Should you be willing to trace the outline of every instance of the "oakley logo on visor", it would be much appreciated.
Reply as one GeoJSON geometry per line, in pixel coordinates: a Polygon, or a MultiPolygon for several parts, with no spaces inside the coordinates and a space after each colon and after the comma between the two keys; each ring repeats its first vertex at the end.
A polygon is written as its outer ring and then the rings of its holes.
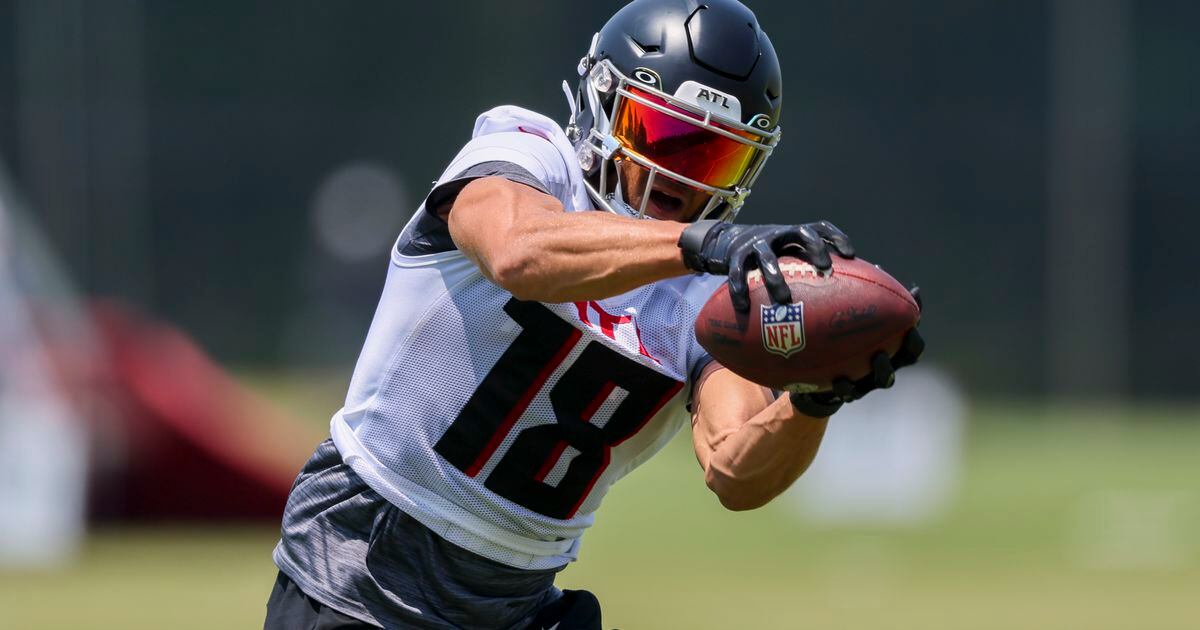
{"type": "Polygon", "coordinates": [[[739,121],[741,120],[741,104],[737,98],[696,82],[688,80],[682,83],[676,92],[675,97],[683,101],[720,116],[739,121]]]}

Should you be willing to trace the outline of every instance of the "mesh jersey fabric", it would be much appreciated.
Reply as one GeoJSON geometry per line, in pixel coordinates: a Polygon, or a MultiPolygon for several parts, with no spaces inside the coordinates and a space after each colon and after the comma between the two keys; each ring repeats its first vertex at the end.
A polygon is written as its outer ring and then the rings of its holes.
{"type": "MultiPolygon", "coordinates": [[[[484,277],[458,250],[411,256],[394,249],[383,293],[342,409],[331,419],[331,435],[344,460],[374,491],[445,539],[489,559],[519,568],[539,570],[559,567],[576,558],[580,540],[609,486],[662,448],[689,421],[685,408],[692,370],[708,359],[694,337],[693,323],[699,310],[723,279],[692,275],[655,283],[607,300],[561,304],[522,303],[484,277]]],[[[472,138],[438,180],[443,184],[477,164],[500,161],[514,164],[535,177],[569,212],[592,209],[570,144],[554,121],[520,108],[502,107],[481,115],[472,138]]]]}

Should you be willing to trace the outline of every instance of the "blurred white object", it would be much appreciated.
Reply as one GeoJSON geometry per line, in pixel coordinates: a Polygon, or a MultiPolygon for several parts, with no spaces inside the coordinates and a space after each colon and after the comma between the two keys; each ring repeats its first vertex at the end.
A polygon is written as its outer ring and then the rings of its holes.
{"type": "Polygon", "coordinates": [[[48,566],[69,560],[77,549],[84,530],[87,463],[87,438],[84,425],[62,393],[51,370],[26,294],[35,293],[57,320],[49,326],[61,326],[72,319],[66,312],[75,310],[30,228],[14,212],[10,187],[0,172],[0,507],[0,567],[48,566]]]}
{"type": "Polygon", "coordinates": [[[1194,525],[1200,512],[1200,492],[1181,488],[1174,490],[1129,489],[1094,491],[1077,499],[1073,526],[1067,532],[1077,564],[1088,569],[1120,571],[1166,571],[1187,569],[1199,550],[1191,542],[1194,538],[1194,525]]]}
{"type": "Polygon", "coordinates": [[[966,408],[964,395],[952,379],[938,369],[917,365],[902,371],[893,389],[877,391],[863,399],[846,406],[832,418],[819,453],[812,466],[784,497],[784,502],[795,507],[806,519],[835,524],[917,525],[937,517],[951,501],[961,473],[961,456],[966,408]]]}
{"type": "Polygon", "coordinates": [[[323,180],[315,194],[312,210],[313,229],[318,242],[329,254],[344,262],[357,262],[377,258],[388,250],[411,215],[404,184],[395,172],[383,164],[371,162],[357,162],[345,165],[333,171],[323,180]]]}
{"type": "Polygon", "coordinates": [[[64,563],[72,558],[83,535],[86,479],[86,444],[82,428],[69,409],[49,392],[14,391],[8,387],[0,395],[0,503],[5,507],[0,513],[0,568],[13,567],[45,566],[64,563]]]}

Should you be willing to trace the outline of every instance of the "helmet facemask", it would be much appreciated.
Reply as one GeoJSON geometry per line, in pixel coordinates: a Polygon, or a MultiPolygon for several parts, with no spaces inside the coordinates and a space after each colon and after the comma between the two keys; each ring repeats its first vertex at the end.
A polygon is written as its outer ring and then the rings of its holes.
{"type": "MultiPolygon", "coordinates": [[[[568,131],[573,131],[580,165],[588,176],[586,184],[594,201],[610,212],[645,218],[655,182],[665,178],[677,189],[683,187],[709,195],[708,201],[696,216],[679,218],[688,222],[706,218],[733,221],[780,137],[781,129],[767,130],[754,125],[770,126],[769,117],[755,117],[749,125],[714,113],[656,88],[662,82],[651,71],[636,69],[631,77],[623,74],[608,60],[593,61],[591,54],[580,62],[581,83],[578,95],[581,118],[591,119],[587,129],[581,129],[574,115],[568,131]],[[621,175],[636,165],[641,193],[628,200],[625,190],[633,183],[621,175]]],[[[574,111],[576,98],[570,98],[574,111]]]]}

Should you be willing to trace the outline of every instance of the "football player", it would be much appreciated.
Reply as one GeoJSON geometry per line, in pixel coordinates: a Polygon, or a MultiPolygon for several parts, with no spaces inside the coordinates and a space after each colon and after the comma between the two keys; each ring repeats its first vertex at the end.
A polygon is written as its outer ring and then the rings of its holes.
{"type": "Polygon", "coordinates": [[[578,66],[578,87],[564,85],[572,112],[565,129],[545,116],[513,106],[498,107],[478,117],[472,138],[451,162],[395,244],[383,293],[342,408],[332,417],[331,434],[301,472],[289,497],[274,559],[280,571],[268,605],[266,628],[600,628],[600,607],[590,592],[555,589],[554,575],[577,557],[581,539],[611,485],[654,454],[689,422],[705,481],[726,508],[746,511],[763,505],[787,488],[811,463],[830,417],[842,404],[893,382],[894,369],[915,361],[922,343],[913,335],[895,358],[877,355],[873,374],[857,382],[839,381],[833,391],[780,395],[723,369],[697,344],[693,329],[697,313],[721,282],[728,281],[736,307],[748,308],[746,272],[759,268],[775,302],[792,302],[776,260],[784,249],[827,271],[833,256],[855,256],[847,236],[826,221],[791,226],[732,224],[781,137],[782,75],[772,44],[751,11],[734,0],[636,0],[619,11],[597,34],[578,66]]]}

